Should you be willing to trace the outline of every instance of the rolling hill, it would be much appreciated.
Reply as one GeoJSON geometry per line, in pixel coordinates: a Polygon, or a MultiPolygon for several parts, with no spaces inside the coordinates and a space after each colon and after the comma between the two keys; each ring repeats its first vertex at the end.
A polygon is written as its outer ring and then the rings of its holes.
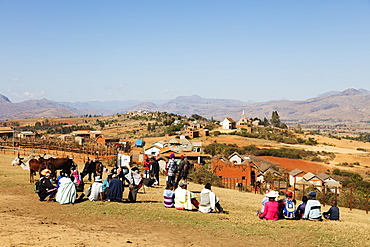
{"type": "MultiPolygon", "coordinates": [[[[68,102],[60,103],[46,99],[36,100],[30,100],[18,103],[13,103],[5,96],[0,94],[0,120],[24,118],[31,118],[35,116],[40,116],[47,113],[47,117],[68,117],[89,114],[106,115],[141,110],[170,112],[182,115],[190,116],[196,114],[209,118],[220,120],[226,117],[230,117],[238,119],[243,110],[247,117],[270,118],[272,111],[278,111],[281,121],[306,123],[315,122],[337,122],[348,121],[353,123],[357,123],[370,121],[370,92],[364,89],[348,89],[342,92],[336,92],[334,91],[322,94],[317,97],[301,101],[277,100],[272,101],[255,103],[229,99],[209,99],[203,98],[197,95],[187,96],[181,96],[158,105],[152,102],[144,102],[128,107],[115,110],[94,108],[79,108],[68,102]]],[[[88,107],[91,105],[80,102],[79,105],[88,107]]],[[[116,106],[121,106],[116,101],[116,106]]],[[[129,103],[125,101],[126,106],[129,103]]],[[[132,101],[133,104],[138,101],[132,101]]]]}

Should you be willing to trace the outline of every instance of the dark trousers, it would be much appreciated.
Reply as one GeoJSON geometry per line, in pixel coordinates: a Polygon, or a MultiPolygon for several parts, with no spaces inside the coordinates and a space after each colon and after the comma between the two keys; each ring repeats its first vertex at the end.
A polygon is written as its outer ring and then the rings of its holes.
{"type": "Polygon", "coordinates": [[[218,201],[215,205],[216,209],[220,212],[223,212],[223,209],[219,202],[218,201]]]}
{"type": "Polygon", "coordinates": [[[137,196],[137,194],[140,188],[140,187],[136,185],[132,187],[129,191],[129,193],[128,198],[130,202],[136,202],[137,196]]]}

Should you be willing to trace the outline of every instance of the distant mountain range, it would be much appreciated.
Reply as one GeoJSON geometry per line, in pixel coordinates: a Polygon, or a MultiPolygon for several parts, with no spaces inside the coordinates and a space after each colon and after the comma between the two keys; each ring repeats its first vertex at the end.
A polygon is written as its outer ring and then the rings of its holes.
{"type": "Polygon", "coordinates": [[[58,117],[74,117],[88,114],[95,115],[112,115],[116,113],[122,113],[139,110],[160,111],[164,111],[189,116],[196,114],[209,118],[213,118],[217,120],[221,120],[226,117],[230,117],[238,120],[243,110],[247,117],[270,118],[272,111],[278,111],[281,120],[306,123],[313,122],[338,121],[349,121],[353,122],[370,121],[370,91],[363,89],[355,89],[351,88],[342,92],[336,91],[329,92],[322,94],[317,97],[301,101],[277,100],[265,102],[247,102],[229,99],[209,99],[203,98],[197,95],[187,96],[180,96],[174,99],[166,101],[146,102],[140,102],[139,100],[103,101],[75,102],[76,103],[64,102],[58,102],[46,99],[25,101],[18,103],[13,103],[5,96],[0,94],[0,120],[43,117],[51,118],[58,117]]]}

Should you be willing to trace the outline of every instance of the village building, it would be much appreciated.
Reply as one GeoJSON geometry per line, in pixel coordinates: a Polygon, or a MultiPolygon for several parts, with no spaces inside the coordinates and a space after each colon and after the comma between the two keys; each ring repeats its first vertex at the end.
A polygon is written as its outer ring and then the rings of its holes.
{"type": "Polygon", "coordinates": [[[6,138],[10,138],[13,137],[14,133],[14,131],[12,127],[0,127],[0,137],[6,139],[6,138]]]}
{"type": "Polygon", "coordinates": [[[19,138],[34,138],[36,137],[36,133],[35,133],[31,131],[24,131],[17,134],[18,139],[19,138]]]}
{"type": "Polygon", "coordinates": [[[231,118],[225,118],[221,123],[220,121],[220,125],[222,126],[222,129],[236,129],[236,122],[231,118]]]}
{"type": "Polygon", "coordinates": [[[293,170],[289,172],[289,182],[291,186],[295,186],[293,185],[295,184],[302,180],[304,175],[307,173],[301,170],[296,168],[296,169],[293,170]]]}
{"type": "Polygon", "coordinates": [[[245,117],[245,114],[243,110],[241,117],[236,123],[236,128],[240,128],[238,129],[244,128],[246,129],[247,128],[251,125],[252,121],[248,118],[245,117]]]}
{"type": "Polygon", "coordinates": [[[253,186],[256,181],[256,174],[257,170],[254,164],[250,159],[244,158],[244,159],[239,155],[240,157],[235,153],[228,158],[218,155],[214,156],[212,160],[211,166],[211,170],[213,173],[221,178],[231,178],[240,180],[244,186],[253,186]],[[229,161],[231,157],[232,161],[229,161]]]}
{"type": "Polygon", "coordinates": [[[334,179],[329,175],[325,173],[321,173],[316,175],[316,177],[317,177],[322,181],[322,185],[328,188],[331,192],[335,193],[336,190],[338,194],[340,190],[338,190],[342,187],[342,183],[334,179]]]}
{"type": "Polygon", "coordinates": [[[303,180],[308,182],[315,186],[320,187],[322,186],[322,180],[319,178],[314,174],[310,172],[306,173],[303,177],[303,180]]]}

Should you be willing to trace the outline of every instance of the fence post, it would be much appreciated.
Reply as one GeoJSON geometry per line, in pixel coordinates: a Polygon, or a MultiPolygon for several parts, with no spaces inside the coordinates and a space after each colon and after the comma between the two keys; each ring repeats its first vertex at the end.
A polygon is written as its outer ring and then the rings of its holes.
{"type": "Polygon", "coordinates": [[[366,214],[368,214],[369,206],[369,191],[367,188],[366,197],[366,214]]]}
{"type": "Polygon", "coordinates": [[[293,186],[293,191],[294,191],[293,195],[293,199],[296,199],[296,192],[295,194],[296,190],[296,183],[294,183],[293,186]]]}
{"type": "Polygon", "coordinates": [[[337,202],[337,189],[339,188],[335,187],[335,199],[337,202]]]}
{"type": "Polygon", "coordinates": [[[352,186],[350,189],[350,211],[352,211],[352,203],[353,197],[352,199],[353,194],[352,196],[353,190],[352,186]]]}
{"type": "Polygon", "coordinates": [[[323,188],[323,205],[325,208],[326,200],[326,191],[325,186],[321,188],[323,188]]]}
{"type": "Polygon", "coordinates": [[[302,196],[306,195],[305,194],[305,184],[303,184],[303,191],[302,196]]]}

